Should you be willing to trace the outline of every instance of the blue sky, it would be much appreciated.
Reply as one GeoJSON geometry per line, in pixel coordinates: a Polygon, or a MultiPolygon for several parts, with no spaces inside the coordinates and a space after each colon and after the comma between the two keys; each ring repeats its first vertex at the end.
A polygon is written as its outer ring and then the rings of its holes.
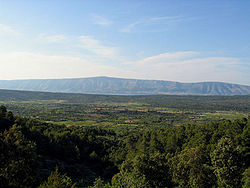
{"type": "Polygon", "coordinates": [[[7,1],[1,0],[0,8],[0,79],[70,78],[77,77],[108,76],[128,78],[167,80],[185,82],[218,81],[250,85],[250,1],[244,0],[188,0],[177,0],[173,1],[163,0],[150,1],[136,0],[97,1],[63,0],[37,0],[13,0],[7,1]]]}

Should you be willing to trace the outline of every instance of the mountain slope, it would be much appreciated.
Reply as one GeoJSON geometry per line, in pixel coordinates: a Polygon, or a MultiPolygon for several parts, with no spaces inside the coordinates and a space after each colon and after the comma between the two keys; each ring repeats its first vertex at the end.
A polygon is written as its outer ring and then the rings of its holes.
{"type": "Polygon", "coordinates": [[[27,80],[0,80],[0,89],[10,89],[19,90],[40,91],[59,92],[74,93],[81,93],[104,94],[159,94],[182,95],[246,95],[250,94],[250,86],[246,86],[242,85],[217,82],[184,83],[167,81],[153,80],[146,80],[128,79],[105,77],[95,77],[91,78],[86,78],[64,79],[49,79],[27,80]]]}

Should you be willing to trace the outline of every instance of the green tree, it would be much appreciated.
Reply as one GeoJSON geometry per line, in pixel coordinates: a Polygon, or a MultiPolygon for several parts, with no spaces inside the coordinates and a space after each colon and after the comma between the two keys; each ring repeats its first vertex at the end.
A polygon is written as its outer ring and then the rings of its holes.
{"type": "Polygon", "coordinates": [[[99,178],[96,179],[93,186],[90,187],[92,188],[111,188],[112,186],[108,183],[105,184],[103,180],[99,177],[99,178]]]}
{"type": "Polygon", "coordinates": [[[224,187],[240,187],[241,177],[242,171],[241,166],[242,164],[241,155],[238,148],[235,147],[231,139],[223,137],[219,141],[216,148],[211,154],[211,158],[214,170],[215,175],[216,175],[218,183],[219,186],[224,187]]]}
{"type": "Polygon", "coordinates": [[[250,186],[250,167],[249,167],[244,171],[242,180],[243,186],[243,188],[249,188],[250,186]]]}
{"type": "Polygon", "coordinates": [[[250,164],[250,117],[249,115],[248,122],[244,128],[243,131],[241,135],[241,148],[243,155],[244,160],[246,164],[250,164]]]}
{"type": "Polygon", "coordinates": [[[35,185],[37,182],[38,173],[37,168],[37,164],[36,147],[34,143],[25,139],[19,127],[14,127],[3,133],[0,133],[0,152],[1,150],[0,157],[0,179],[4,180],[7,186],[16,187],[25,187],[35,185]]]}
{"type": "Polygon", "coordinates": [[[7,112],[7,110],[5,106],[1,105],[0,106],[0,118],[3,117],[5,117],[7,112]]]}
{"type": "Polygon", "coordinates": [[[0,132],[4,132],[2,131],[7,130],[14,124],[14,118],[12,112],[9,111],[8,113],[6,107],[1,105],[0,108],[0,132]]]}
{"type": "Polygon", "coordinates": [[[121,169],[120,173],[116,174],[112,179],[112,187],[117,188],[145,188],[149,187],[149,185],[144,175],[139,175],[138,173],[134,172],[130,172],[122,170],[121,169]]]}
{"type": "Polygon", "coordinates": [[[171,176],[169,168],[170,168],[168,162],[168,156],[161,154],[159,152],[149,155],[142,155],[138,156],[134,159],[132,164],[133,166],[133,171],[137,172],[140,175],[145,177],[149,184],[153,187],[167,187],[171,186],[171,176]]]}
{"type": "Polygon", "coordinates": [[[195,148],[185,149],[178,155],[176,156],[172,159],[172,173],[173,181],[180,187],[198,187],[202,188],[207,187],[211,187],[214,183],[214,176],[211,169],[206,163],[206,159],[203,151],[198,147],[195,148]]]}
{"type": "Polygon", "coordinates": [[[46,182],[44,182],[41,186],[40,184],[39,188],[74,188],[75,186],[75,184],[73,184],[71,179],[67,176],[65,175],[67,174],[61,174],[58,172],[58,168],[55,168],[57,169],[53,172],[51,174],[48,178],[46,182]]]}

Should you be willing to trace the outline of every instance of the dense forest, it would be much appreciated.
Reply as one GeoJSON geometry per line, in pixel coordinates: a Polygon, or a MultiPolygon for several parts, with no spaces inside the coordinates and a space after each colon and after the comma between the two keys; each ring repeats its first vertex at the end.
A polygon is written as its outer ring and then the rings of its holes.
{"type": "Polygon", "coordinates": [[[7,110],[5,106],[0,106],[0,177],[1,187],[144,187],[246,187],[250,187],[250,149],[250,117],[234,120],[228,120],[198,124],[188,124],[180,126],[147,128],[148,129],[129,129],[117,130],[113,128],[72,126],[57,125],[23,117],[15,117],[12,112],[7,110]]]}

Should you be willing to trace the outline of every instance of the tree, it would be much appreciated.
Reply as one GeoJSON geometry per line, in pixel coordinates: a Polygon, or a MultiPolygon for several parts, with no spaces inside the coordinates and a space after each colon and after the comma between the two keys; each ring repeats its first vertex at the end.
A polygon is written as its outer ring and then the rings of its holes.
{"type": "Polygon", "coordinates": [[[150,186],[146,180],[145,176],[137,174],[136,172],[130,172],[123,170],[121,170],[120,173],[116,174],[112,179],[112,187],[117,188],[146,188],[150,186]]]}
{"type": "Polygon", "coordinates": [[[8,113],[6,107],[1,105],[0,108],[0,132],[4,132],[2,131],[7,130],[14,124],[14,118],[12,112],[9,111],[8,113]]]}
{"type": "Polygon", "coordinates": [[[241,153],[240,153],[238,148],[235,147],[231,139],[223,137],[219,141],[216,148],[211,154],[211,158],[213,166],[214,172],[217,178],[218,184],[221,187],[240,187],[241,177],[242,172],[241,165],[242,160],[241,159],[241,153]]]}
{"type": "Polygon", "coordinates": [[[111,188],[112,186],[108,183],[105,184],[103,180],[99,177],[99,178],[96,179],[93,186],[90,187],[92,188],[111,188]]]}
{"type": "Polygon", "coordinates": [[[44,182],[41,186],[40,184],[39,188],[75,188],[75,184],[73,184],[71,179],[67,176],[65,175],[67,174],[60,174],[58,171],[58,166],[55,171],[51,173],[51,174],[48,178],[46,182],[44,182]]]}
{"type": "Polygon", "coordinates": [[[168,157],[168,155],[161,154],[157,151],[156,153],[148,155],[141,155],[136,157],[133,162],[133,171],[138,172],[138,174],[145,177],[149,184],[153,187],[167,187],[171,186],[171,176],[169,168],[168,157]]]}
{"type": "Polygon", "coordinates": [[[249,188],[250,186],[250,167],[249,167],[244,171],[242,180],[243,186],[243,188],[249,188]]]}
{"type": "Polygon", "coordinates": [[[4,180],[7,186],[18,187],[28,187],[37,183],[38,172],[37,169],[37,164],[36,147],[34,143],[25,139],[19,127],[15,126],[3,133],[0,133],[0,178],[4,180]]]}
{"type": "Polygon", "coordinates": [[[0,108],[0,118],[3,117],[5,117],[7,112],[7,110],[5,106],[1,105],[0,108]]]}
{"type": "Polygon", "coordinates": [[[214,179],[212,171],[210,167],[206,164],[206,160],[204,152],[198,147],[194,148],[184,149],[179,155],[175,156],[172,160],[172,173],[173,181],[180,187],[198,187],[202,188],[207,187],[211,187],[214,183],[214,179]]]}

